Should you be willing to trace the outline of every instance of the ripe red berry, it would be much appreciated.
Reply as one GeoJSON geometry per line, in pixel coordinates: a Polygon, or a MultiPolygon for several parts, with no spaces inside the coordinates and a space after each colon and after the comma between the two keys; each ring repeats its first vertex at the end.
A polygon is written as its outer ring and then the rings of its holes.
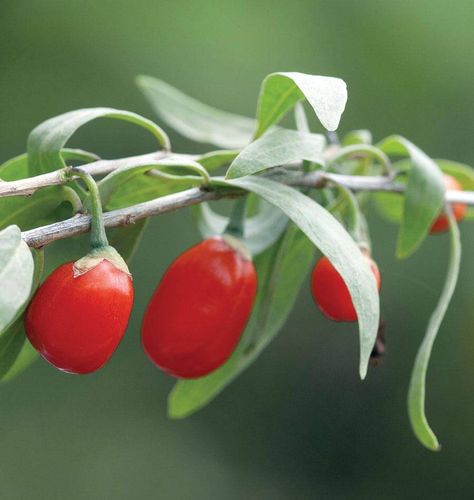
{"type": "Polygon", "coordinates": [[[133,286],[131,276],[107,260],[103,260],[83,274],[74,277],[74,263],[70,262],[60,266],[47,278],[37,291],[28,308],[25,319],[25,328],[27,336],[32,344],[46,360],[59,369],[69,373],[84,374],[100,369],[108,360],[118,345],[126,329],[133,303],[133,286]]]}
{"type": "MultiPolygon", "coordinates": [[[[357,321],[357,315],[348,289],[343,279],[328,259],[324,257],[318,261],[313,270],[311,280],[311,286],[313,298],[316,304],[323,313],[329,318],[336,321],[357,321]]],[[[381,282],[380,275],[377,265],[368,255],[364,254],[376,279],[377,287],[380,291],[381,282]]]]}
{"type": "Polygon", "coordinates": [[[229,358],[237,344],[250,316],[257,288],[257,278],[254,266],[248,255],[239,248],[239,244],[232,238],[226,236],[207,239],[184,252],[169,267],[155,291],[145,313],[142,328],[142,344],[146,353],[155,364],[169,374],[181,378],[195,378],[205,375],[219,367],[229,358]]]}
{"type": "MultiPolygon", "coordinates": [[[[441,214],[435,221],[430,229],[430,233],[438,233],[447,231],[449,228],[449,222],[447,217],[445,214],[441,214]]],[[[459,222],[465,217],[467,210],[467,205],[460,203],[453,203],[451,206],[455,219],[459,222]]],[[[460,183],[453,177],[449,175],[444,175],[445,186],[447,190],[462,191],[463,189],[460,183]]]]}

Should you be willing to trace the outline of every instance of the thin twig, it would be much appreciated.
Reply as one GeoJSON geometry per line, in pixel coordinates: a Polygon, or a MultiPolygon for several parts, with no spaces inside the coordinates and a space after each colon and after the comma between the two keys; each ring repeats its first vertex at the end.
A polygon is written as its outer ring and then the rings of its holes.
{"type": "MultiPolygon", "coordinates": [[[[121,209],[108,212],[103,215],[106,228],[125,226],[140,219],[169,212],[206,201],[239,195],[234,191],[212,191],[194,188],[121,209]]],[[[355,176],[317,171],[306,174],[279,168],[268,171],[267,176],[289,185],[302,187],[321,188],[326,187],[332,183],[343,186],[355,192],[362,191],[404,193],[405,186],[385,176],[355,176]]],[[[40,247],[57,240],[81,234],[90,231],[90,217],[86,215],[78,215],[67,220],[36,228],[22,233],[23,238],[30,247],[40,247]]],[[[80,167],[85,171],[95,176],[102,176],[124,166],[152,166],[164,158],[176,158],[184,161],[195,160],[197,156],[160,152],[113,160],[100,160],[80,167]]],[[[63,169],[29,178],[7,182],[0,182],[0,196],[29,196],[39,189],[48,186],[64,184],[70,181],[63,169]]],[[[446,203],[462,203],[474,206],[474,191],[446,191],[446,203]]]]}

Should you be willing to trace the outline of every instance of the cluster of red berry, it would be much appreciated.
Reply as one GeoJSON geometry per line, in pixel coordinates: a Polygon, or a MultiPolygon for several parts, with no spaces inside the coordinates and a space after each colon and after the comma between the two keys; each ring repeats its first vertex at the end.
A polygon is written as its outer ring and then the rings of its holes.
{"type": "MultiPolygon", "coordinates": [[[[257,274],[250,256],[241,243],[233,237],[225,235],[205,240],[180,255],[167,270],[149,302],[143,321],[141,334],[143,348],[151,360],[164,371],[178,378],[195,378],[208,374],[223,364],[233,352],[249,319],[257,290],[257,274]]],[[[97,370],[106,363],[118,345],[126,329],[133,303],[133,287],[131,275],[105,257],[84,273],[80,273],[73,262],[63,264],[49,276],[35,294],[26,314],[25,327],[28,338],[45,359],[61,370],[72,373],[83,374],[97,370]]],[[[311,287],[315,302],[326,316],[335,321],[357,321],[357,316],[347,286],[327,258],[323,257],[315,266],[312,274],[311,287]]],[[[433,225],[431,233],[445,231],[448,227],[447,217],[441,214],[433,225]]],[[[381,283],[379,270],[369,254],[365,253],[379,289],[381,283]]],[[[451,207],[457,221],[461,220],[466,212],[466,205],[455,204],[451,207]]],[[[462,190],[460,185],[453,177],[445,176],[446,188],[453,190],[462,190]]]]}

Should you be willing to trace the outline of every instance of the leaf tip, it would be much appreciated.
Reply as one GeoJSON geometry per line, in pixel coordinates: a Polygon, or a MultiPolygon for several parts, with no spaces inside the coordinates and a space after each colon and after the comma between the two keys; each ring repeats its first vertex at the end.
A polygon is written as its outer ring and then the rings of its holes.
{"type": "Polygon", "coordinates": [[[366,362],[362,360],[359,368],[359,375],[361,379],[361,380],[365,380],[365,379],[367,375],[368,367],[366,362]]]}

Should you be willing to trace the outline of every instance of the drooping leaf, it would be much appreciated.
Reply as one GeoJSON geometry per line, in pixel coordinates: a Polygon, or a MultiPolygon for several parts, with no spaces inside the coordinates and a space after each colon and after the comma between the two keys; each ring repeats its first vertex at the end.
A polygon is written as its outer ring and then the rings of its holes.
{"type": "Polygon", "coordinates": [[[278,207],[288,216],[329,259],[344,280],[350,292],[353,303],[358,315],[360,340],[360,360],[359,371],[361,378],[365,378],[369,358],[376,338],[379,324],[379,297],[374,276],[360,250],[341,224],[326,210],[316,202],[292,188],[265,178],[254,176],[248,176],[241,178],[222,182],[241,188],[259,195],[268,202],[278,207]]]}
{"type": "Polygon", "coordinates": [[[403,217],[397,243],[397,258],[405,258],[412,254],[421,244],[427,235],[435,219],[439,214],[443,206],[445,190],[443,177],[441,171],[433,160],[411,142],[402,137],[392,136],[383,141],[379,146],[386,154],[407,155],[411,158],[412,167],[410,171],[404,198],[404,204],[403,217]]]}
{"type": "Polygon", "coordinates": [[[218,110],[200,102],[159,79],[147,76],[139,76],[136,81],[155,112],[164,122],[184,136],[195,141],[214,145],[221,148],[240,149],[250,142],[255,126],[255,120],[242,116],[218,110]]]}
{"type": "MultiPolygon", "coordinates": [[[[246,219],[244,223],[244,234],[242,240],[253,255],[257,255],[276,242],[283,232],[288,223],[288,219],[281,210],[277,209],[273,206],[263,202],[259,212],[255,215],[246,219]]],[[[207,238],[223,233],[230,219],[213,211],[209,204],[203,203],[196,206],[193,211],[197,222],[198,228],[203,238],[207,238]]]]}
{"type": "Polygon", "coordinates": [[[306,99],[313,109],[316,115],[324,127],[331,131],[336,130],[347,101],[347,90],[345,82],[338,78],[305,74],[294,72],[281,72],[268,75],[264,80],[261,88],[257,110],[257,129],[255,135],[257,139],[268,129],[279,122],[287,112],[293,108],[297,102],[306,99]]]}
{"type": "Polygon", "coordinates": [[[168,403],[168,413],[171,418],[183,418],[195,412],[210,402],[215,397],[255,360],[281,329],[293,306],[305,277],[312,262],[314,254],[314,247],[304,234],[294,226],[290,226],[276,245],[268,249],[255,258],[259,286],[256,300],[250,321],[236,349],[229,360],[215,372],[195,380],[179,381],[171,392],[168,403]]]}
{"type": "Polygon", "coordinates": [[[109,108],[86,108],[65,113],[47,120],[39,125],[30,133],[27,146],[30,175],[35,175],[63,168],[65,164],[60,151],[77,129],[93,120],[100,118],[110,118],[123,120],[140,126],[151,132],[165,149],[169,149],[170,145],[168,137],[161,128],[150,120],[131,112],[109,108]]]}
{"type": "Polygon", "coordinates": [[[317,134],[310,134],[293,130],[281,129],[275,129],[267,133],[243,149],[232,163],[226,174],[226,178],[231,179],[253,174],[268,168],[281,165],[300,160],[308,160],[320,164],[324,163],[322,153],[326,142],[324,136],[317,134]]]}
{"type": "Polygon", "coordinates": [[[14,320],[25,304],[30,294],[33,282],[34,265],[33,258],[29,249],[25,242],[21,238],[21,232],[18,226],[11,225],[0,232],[0,333],[4,331],[14,320]]]}
{"type": "Polygon", "coordinates": [[[436,451],[440,448],[438,440],[428,423],[425,412],[426,374],[434,342],[454,292],[458,278],[461,258],[461,244],[458,226],[450,210],[448,216],[450,227],[450,257],[445,284],[438,303],[432,314],[422,343],[417,354],[411,377],[408,398],[408,411],[411,424],[415,435],[424,446],[431,450],[436,451]]]}

